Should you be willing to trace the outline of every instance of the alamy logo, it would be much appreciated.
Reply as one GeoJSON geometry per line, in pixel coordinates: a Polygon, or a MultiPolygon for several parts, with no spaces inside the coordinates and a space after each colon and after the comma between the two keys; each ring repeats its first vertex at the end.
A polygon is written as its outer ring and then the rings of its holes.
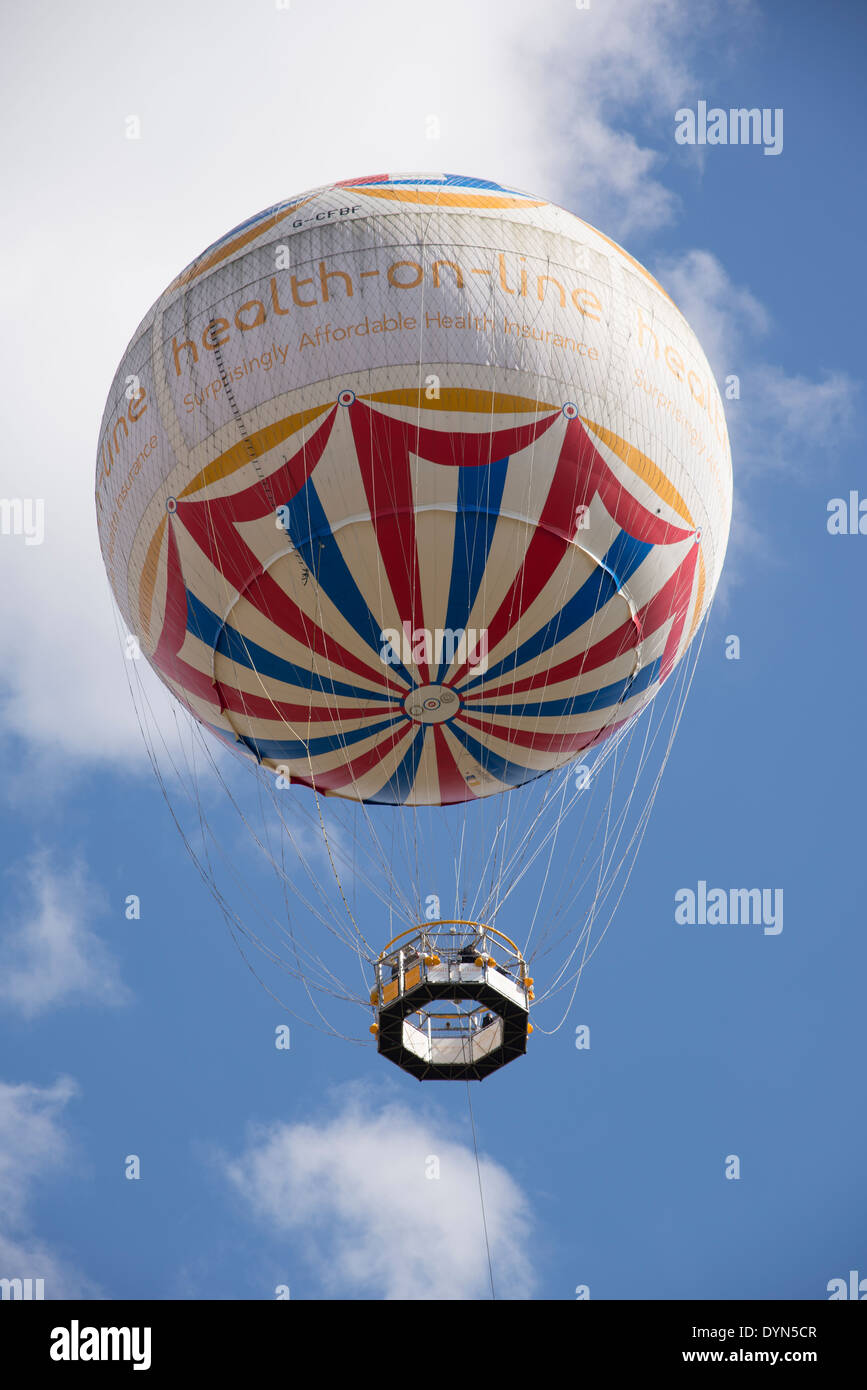
{"type": "Polygon", "coordinates": [[[396,629],[385,629],[380,632],[380,657],[383,663],[393,665],[419,663],[450,666],[456,661],[482,673],[488,669],[488,629],[413,629],[410,621],[404,621],[401,632],[396,629]]]}
{"type": "Polygon", "coordinates": [[[857,490],[850,490],[848,500],[841,498],[832,498],[827,505],[828,516],[827,531],[833,535],[850,535],[867,534],[867,498],[862,499],[857,490]]]}
{"type": "Polygon", "coordinates": [[[44,1278],[20,1278],[0,1278],[0,1299],[7,1300],[44,1300],[44,1278]]]}
{"type": "Polygon", "coordinates": [[[858,1270],[850,1270],[848,1280],[842,1277],[832,1278],[826,1286],[830,1300],[854,1300],[863,1301],[867,1300],[867,1278],[860,1278],[858,1270]]]}
{"type": "Polygon", "coordinates": [[[763,925],[765,935],[778,935],[783,929],[783,889],[708,888],[706,881],[699,881],[697,891],[687,888],[678,889],[675,894],[675,923],[689,925],[763,925]]]}
{"type": "Polygon", "coordinates": [[[675,139],[677,143],[695,145],[745,144],[764,145],[764,155],[777,155],[783,151],[783,109],[757,108],[708,109],[706,101],[698,101],[696,112],[689,108],[681,108],[675,112],[675,139]]]}
{"type": "Polygon", "coordinates": [[[134,1370],[148,1370],[151,1365],[151,1327],[100,1327],[90,1326],[80,1327],[79,1320],[73,1319],[69,1327],[58,1326],[52,1329],[51,1335],[50,1358],[56,1361],[132,1361],[134,1370]]]}
{"type": "Polygon", "coordinates": [[[12,535],[24,537],[24,544],[30,546],[42,544],[44,539],[44,499],[20,498],[0,498],[0,534],[7,536],[12,535]]]}

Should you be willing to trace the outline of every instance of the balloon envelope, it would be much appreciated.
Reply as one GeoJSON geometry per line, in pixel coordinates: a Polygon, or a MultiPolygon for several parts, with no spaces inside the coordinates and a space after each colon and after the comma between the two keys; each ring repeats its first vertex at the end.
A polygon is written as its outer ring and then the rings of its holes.
{"type": "Polygon", "coordinates": [[[719,391],[694,333],[657,282],[614,242],[562,208],[489,181],[455,176],[381,176],[320,188],[258,214],[213,245],[175,279],[144,319],[117,371],[100,432],[96,498],[103,556],[122,615],[162,680],[202,723],[292,781],[357,801],[437,805],[476,800],[517,786],[579,756],[640,712],[682,658],[712,597],[722,568],[731,514],[731,460],[719,391]]]}

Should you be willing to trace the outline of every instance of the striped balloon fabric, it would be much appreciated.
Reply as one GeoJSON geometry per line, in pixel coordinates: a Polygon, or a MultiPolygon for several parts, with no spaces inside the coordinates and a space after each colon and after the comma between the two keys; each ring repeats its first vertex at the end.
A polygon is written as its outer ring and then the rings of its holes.
{"type": "Polygon", "coordinates": [[[503,791],[573,759],[639,711],[672,668],[702,603],[695,528],[672,489],[660,486],[652,509],[626,491],[615,471],[627,446],[581,417],[574,402],[541,402],[445,388],[434,401],[418,390],[383,391],[367,398],[347,389],[300,427],[283,464],[265,479],[226,493],[218,462],[178,499],[170,499],[163,539],[167,569],[165,614],[152,660],[177,692],[218,734],[227,734],[208,714],[215,699],[239,743],[257,759],[316,790],[371,802],[445,805],[503,791]],[[206,600],[213,592],[225,595],[229,607],[222,616],[206,600]],[[287,537],[274,560],[278,525],[287,537]]]}

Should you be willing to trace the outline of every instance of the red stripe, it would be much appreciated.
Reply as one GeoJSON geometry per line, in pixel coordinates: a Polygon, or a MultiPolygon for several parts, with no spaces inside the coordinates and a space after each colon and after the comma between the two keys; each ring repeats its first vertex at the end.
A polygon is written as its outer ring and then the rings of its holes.
{"type": "MultiPolygon", "coordinates": [[[[410,631],[424,627],[424,620],[416,536],[411,470],[409,454],[403,439],[396,439],[389,419],[366,408],[356,401],[350,408],[350,418],[360,470],[385,574],[396,603],[401,624],[410,623],[410,631]]],[[[417,662],[422,685],[430,682],[430,668],[427,662],[417,662]]]]}
{"type": "Polygon", "coordinates": [[[640,630],[631,619],[627,619],[619,628],[581,653],[553,666],[516,681],[490,688],[483,686],[461,697],[467,703],[474,700],[486,700],[495,696],[541,690],[564,680],[574,680],[582,674],[599,668],[635,648],[639,640],[640,630]]]}
{"type": "Polygon", "coordinates": [[[479,718],[462,715],[462,720],[483,732],[489,737],[496,737],[515,747],[545,751],[578,751],[595,745],[626,723],[627,719],[590,731],[583,731],[571,734],[563,733],[531,732],[512,728],[479,718]]]}
{"type": "MultiPolygon", "coordinates": [[[[571,534],[562,529],[575,515],[581,478],[576,472],[577,462],[566,448],[570,435],[567,430],[544,506],[520,566],[512,583],[488,626],[488,649],[492,651],[506,635],[536,598],[556,570],[567,550],[571,534]]],[[[454,674],[453,683],[458,685],[470,667],[466,663],[454,674]]]]}
{"type": "MultiPolygon", "coordinates": [[[[631,536],[650,544],[670,544],[685,539],[693,533],[664,522],[646,510],[619,482],[593,443],[579,419],[567,422],[563,443],[545,503],[520,568],[488,628],[488,648],[492,651],[517,623],[552,577],[576,534],[576,514],[579,506],[588,506],[594,496],[598,495],[617,526],[631,536]]],[[[463,678],[469,668],[466,664],[454,676],[455,685],[463,678]]]]}
{"type": "Polygon", "coordinates": [[[326,772],[318,772],[312,777],[297,776],[293,773],[291,779],[293,783],[301,783],[313,790],[322,791],[336,791],[358,780],[370,771],[406,738],[419,727],[409,722],[392,732],[386,732],[373,748],[349,762],[326,772]]]}
{"type": "Polygon", "coordinates": [[[434,740],[439,784],[439,805],[449,805],[478,799],[459,770],[441,725],[433,725],[434,740]]]}
{"type": "MultiPolygon", "coordinates": [[[[637,613],[635,619],[629,618],[619,627],[581,653],[554,666],[500,686],[482,687],[461,697],[466,702],[490,699],[495,696],[539,691],[566,680],[574,680],[583,673],[597,669],[631,650],[653,633],[674,615],[677,632],[672,650],[676,653],[692,590],[697,548],[693,545],[681,563],[662,588],[637,613]]],[[[670,654],[671,632],[663,656],[661,680],[669,673],[674,658],[670,654]]]]}
{"type": "MultiPolygon", "coordinates": [[[[215,706],[219,706],[219,698],[211,678],[178,656],[185,640],[187,628],[187,609],[186,590],[181,572],[179,556],[172,515],[169,517],[167,548],[166,594],[163,624],[158,643],[152,657],[153,664],[168,678],[179,685],[189,695],[194,695],[215,706]]],[[[187,701],[181,701],[189,708],[187,701]]]]}
{"type": "Polygon", "coordinates": [[[373,665],[352,653],[327,633],[295,604],[269,572],[263,571],[257,558],[228,518],[215,526],[207,503],[178,504],[177,514],[195,543],[211,563],[248,602],[284,632],[297,640],[313,654],[369,680],[401,697],[406,693],[403,688],[386,677],[381,664],[373,665]]]}
{"type": "Polygon", "coordinates": [[[429,428],[416,423],[410,423],[371,409],[363,400],[357,400],[350,409],[351,415],[359,420],[358,430],[375,431],[384,455],[395,454],[408,459],[410,452],[430,462],[446,466],[486,466],[527,448],[561,416],[559,411],[526,424],[496,430],[492,429],[479,432],[429,428]]]}
{"type": "Polygon", "coordinates": [[[322,456],[330,437],[338,407],[335,405],[313,433],[283,465],[268,476],[265,481],[258,481],[242,491],[225,496],[184,500],[178,503],[178,511],[190,507],[205,507],[218,528],[225,524],[257,520],[270,515],[276,519],[275,508],[293,498],[306,483],[322,456]]]}
{"type": "MultiPolygon", "coordinates": [[[[673,669],[691,597],[697,558],[697,546],[693,545],[678,568],[659,592],[638,613],[639,632],[646,638],[674,617],[661,660],[657,689],[673,669]]],[[[595,733],[573,735],[525,732],[496,722],[496,713],[487,719],[474,716],[465,707],[460,718],[486,733],[518,747],[555,751],[560,749],[574,751],[591,745],[621,726],[626,720],[606,726],[595,733]]],[[[565,667],[579,663],[563,663],[538,677],[529,678],[512,686],[511,690],[543,687],[568,677],[565,667]]],[[[509,693],[506,686],[465,698],[490,698],[494,695],[509,693]]],[[[631,621],[616,631],[623,632],[627,627],[635,634],[631,621]]],[[[624,694],[624,700],[630,698],[628,688],[624,694]]],[[[650,698],[645,691],[645,702],[650,698]]]]}
{"type": "Polygon", "coordinates": [[[240,714],[252,719],[279,720],[289,724],[324,721],[339,722],[352,720],[381,719],[385,713],[398,714],[402,712],[402,705],[382,702],[375,705],[356,708],[293,704],[276,701],[266,696],[255,695],[217,682],[216,689],[221,699],[221,709],[240,714]]]}
{"type": "Polygon", "coordinates": [[[305,645],[312,654],[374,682],[401,698],[406,694],[406,690],[385,676],[385,667],[379,664],[375,667],[345,648],[310,618],[289,597],[269,573],[263,573],[249,585],[242,596],[285,632],[305,645]]]}
{"type": "Polygon", "coordinates": [[[403,696],[403,688],[385,678],[382,666],[369,664],[335,641],[297,606],[268,572],[263,571],[260,562],[237,530],[237,524],[274,516],[276,525],[275,505],[292,498],[304,486],[321,457],[328,442],[336,414],[336,405],[312,436],[268,480],[268,488],[260,481],[231,496],[178,502],[176,514],[200,550],[235,589],[260,612],[316,655],[403,696]]]}
{"type": "MultiPolygon", "coordinates": [[[[674,612],[674,620],[665,646],[660,669],[660,683],[666,679],[674,666],[681,637],[691,598],[698,553],[698,546],[694,544],[673,578],[674,584],[673,594],[668,612],[674,612]]],[[[661,596],[664,590],[647,606],[649,610],[661,596]]]]}
{"type": "Polygon", "coordinates": [[[361,178],[337,182],[331,187],[347,187],[362,186],[366,184],[371,184],[388,182],[390,177],[387,173],[374,176],[369,176],[361,178]]]}
{"type": "MultiPolygon", "coordinates": [[[[525,425],[480,433],[426,428],[370,409],[365,403],[357,399],[349,410],[358,459],[381,556],[402,623],[408,622],[413,630],[424,627],[413,499],[411,454],[442,466],[486,466],[527,447],[560,416],[551,414],[525,425]]],[[[422,684],[432,678],[428,664],[418,663],[422,684]]]]}

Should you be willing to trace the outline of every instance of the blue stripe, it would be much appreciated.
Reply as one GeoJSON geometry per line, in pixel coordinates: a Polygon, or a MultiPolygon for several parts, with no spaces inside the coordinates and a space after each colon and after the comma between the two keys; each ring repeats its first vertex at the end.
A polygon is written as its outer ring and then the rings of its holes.
{"type": "Polygon", "coordinates": [[[653,548],[651,544],[636,539],[621,531],[595,570],[557,614],[512,653],[460,688],[463,694],[483,683],[505,674],[510,674],[526,662],[534,659],[577,630],[605,606],[644,560],[653,548]]]}
{"type": "Polygon", "coordinates": [[[452,721],[449,726],[451,731],[469,751],[483,770],[493,776],[502,783],[511,787],[517,787],[544,774],[533,769],[509,761],[493,750],[482,744],[459,726],[457,722],[452,721]]]}
{"type": "Polygon", "coordinates": [[[621,530],[601,562],[614,576],[618,590],[627,581],[654,547],[652,543],[642,541],[621,530]]]}
{"type": "MultiPolygon", "coordinates": [[[[474,188],[511,194],[515,196],[531,197],[520,191],[506,188],[494,182],[468,177],[452,175],[446,175],[441,179],[382,179],[368,185],[372,187],[426,186],[457,187],[474,188]]],[[[192,262],[185,269],[184,273],[215,250],[258,222],[298,203],[300,195],[267,207],[238,224],[216,241],[212,243],[192,262]]],[[[324,193],[338,191],[334,189],[323,189],[324,193]]],[[[354,185],[363,192],[363,184],[354,185]]]]}
{"type": "MultiPolygon", "coordinates": [[[[472,610],[485,570],[495,529],[498,521],[509,460],[508,456],[485,467],[460,466],[459,473],[451,580],[445,627],[449,630],[463,629],[472,610]]],[[[434,678],[437,683],[444,679],[450,663],[443,660],[434,678]]]]}
{"type": "Polygon", "coordinates": [[[341,681],[335,681],[319,672],[312,672],[280,657],[244,637],[238,630],[224,623],[188,589],[186,593],[188,614],[186,630],[217,652],[236,663],[260,674],[306,690],[319,691],[328,695],[337,695],[374,701],[395,702],[399,697],[390,693],[373,692],[341,681]]]}
{"type": "MultiPolygon", "coordinates": [[[[441,187],[478,189],[513,194],[517,196],[531,197],[532,195],[508,188],[495,182],[467,176],[446,174],[441,178],[408,178],[384,179],[368,184],[372,187],[417,187],[437,186],[441,187]]],[[[354,185],[363,192],[364,184],[354,185]]]]}
{"type": "Polygon", "coordinates": [[[644,691],[656,681],[662,658],[657,658],[641,669],[636,675],[594,690],[565,699],[557,699],[538,703],[505,705],[483,704],[467,706],[466,713],[477,711],[515,717],[552,717],[560,715],[567,716],[611,707],[644,691]]]}
{"type": "Polygon", "coordinates": [[[233,228],[223,236],[206,248],[186,269],[190,268],[202,260],[219,247],[256,223],[286,208],[291,207],[299,201],[297,197],[271,206],[253,215],[233,228]]]}
{"type": "MultiPolygon", "coordinates": [[[[312,481],[308,480],[302,489],[286,505],[290,515],[288,535],[316,581],[356,632],[379,657],[383,645],[381,638],[382,625],[368,607],[344,559],[312,481]]],[[[401,663],[388,668],[399,673],[411,688],[417,683],[401,663]]]]}
{"type": "Polygon", "coordinates": [[[377,804],[404,804],[414,783],[421,754],[428,731],[418,728],[411,740],[409,749],[395,772],[390,779],[373,797],[365,798],[366,802],[377,804]]]}
{"type": "Polygon", "coordinates": [[[303,740],[285,740],[263,739],[252,736],[239,736],[239,740],[259,759],[288,760],[308,755],[314,757],[357,743],[394,727],[404,717],[396,715],[391,719],[350,732],[310,739],[306,744],[303,740]]]}

